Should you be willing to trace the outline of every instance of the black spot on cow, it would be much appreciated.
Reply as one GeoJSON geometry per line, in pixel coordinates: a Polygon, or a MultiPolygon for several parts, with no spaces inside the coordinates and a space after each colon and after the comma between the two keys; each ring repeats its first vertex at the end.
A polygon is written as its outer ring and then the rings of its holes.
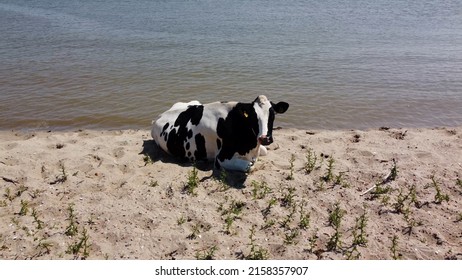
{"type": "Polygon", "coordinates": [[[170,124],[167,122],[164,126],[161,132],[161,136],[165,134],[165,132],[169,126],[170,124]]]}
{"type": "Polygon", "coordinates": [[[189,130],[187,135],[188,139],[191,139],[193,136],[193,132],[191,129],[189,130]]]}
{"type": "Polygon", "coordinates": [[[168,150],[172,155],[184,158],[186,153],[185,151],[184,144],[187,140],[190,134],[192,138],[192,131],[186,127],[190,121],[192,125],[198,125],[203,115],[204,106],[200,105],[193,105],[195,106],[190,106],[183,112],[179,114],[174,124],[175,128],[171,130],[166,141],[168,150]]]}
{"type": "Polygon", "coordinates": [[[196,160],[203,160],[207,159],[206,147],[205,146],[206,144],[204,136],[202,134],[198,134],[195,136],[196,146],[196,150],[194,154],[196,158],[196,160]]]}
{"type": "Polygon", "coordinates": [[[185,149],[186,147],[186,150],[188,150],[190,149],[190,142],[187,142],[186,145],[185,149]]]}
{"type": "Polygon", "coordinates": [[[236,152],[241,155],[244,155],[253,149],[257,147],[258,141],[257,139],[259,130],[259,125],[257,115],[253,106],[253,104],[238,103],[229,113],[225,119],[221,118],[218,121],[217,130],[217,134],[222,140],[222,148],[217,157],[221,161],[232,159],[236,152]]]}
{"type": "Polygon", "coordinates": [[[192,154],[189,150],[187,154],[188,158],[190,158],[192,154]]]}

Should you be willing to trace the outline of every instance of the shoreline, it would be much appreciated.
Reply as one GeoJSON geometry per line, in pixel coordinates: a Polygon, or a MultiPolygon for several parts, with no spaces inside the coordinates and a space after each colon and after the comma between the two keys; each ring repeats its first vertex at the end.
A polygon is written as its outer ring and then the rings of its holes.
{"type": "Polygon", "coordinates": [[[270,259],[394,259],[462,259],[462,201],[462,126],[431,128],[399,128],[356,130],[313,130],[286,128],[274,130],[275,142],[270,146],[268,155],[259,159],[247,177],[240,173],[228,173],[225,183],[218,181],[220,175],[213,177],[210,164],[197,165],[197,186],[190,195],[185,187],[191,176],[192,165],[178,162],[157,149],[152,141],[149,130],[88,130],[66,131],[0,131],[0,194],[0,259],[195,259],[212,252],[213,259],[235,259],[261,256],[270,259]],[[329,220],[337,205],[341,217],[339,226],[335,227],[329,220]],[[249,247],[252,228],[256,251],[249,247]],[[362,216],[366,222],[361,231],[357,222],[362,216]],[[363,242],[357,240],[357,232],[362,232],[363,242]],[[74,224],[76,232],[67,231],[74,224]],[[84,239],[86,245],[77,246],[84,239]]]}

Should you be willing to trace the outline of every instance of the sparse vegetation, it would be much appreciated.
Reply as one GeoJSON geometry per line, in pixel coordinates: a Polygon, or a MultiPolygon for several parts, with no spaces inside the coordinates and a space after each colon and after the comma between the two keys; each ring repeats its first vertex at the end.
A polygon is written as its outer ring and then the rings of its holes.
{"type": "Polygon", "coordinates": [[[285,194],[284,192],[281,201],[281,206],[284,207],[291,207],[294,203],[295,192],[295,188],[291,187],[289,187],[288,189],[287,187],[285,194]]]}
{"type": "Polygon", "coordinates": [[[338,201],[334,206],[334,209],[330,212],[329,217],[329,225],[332,226],[335,231],[333,235],[330,238],[327,244],[327,250],[330,251],[334,251],[340,249],[342,244],[341,240],[342,234],[340,231],[340,228],[342,220],[346,212],[342,208],[341,210],[340,205],[338,201]]]}
{"type": "Polygon", "coordinates": [[[65,231],[65,235],[73,237],[71,236],[73,236],[77,235],[78,231],[78,228],[76,222],[76,218],[74,212],[74,205],[70,203],[67,209],[68,211],[68,217],[69,218],[65,219],[69,221],[69,225],[66,227],[65,231]]]}
{"type": "Polygon", "coordinates": [[[154,163],[152,159],[149,155],[144,155],[143,157],[143,161],[145,166],[149,164],[153,164],[154,163]]]}
{"type": "Polygon", "coordinates": [[[250,238],[250,243],[248,244],[250,247],[250,252],[249,254],[244,256],[245,259],[250,260],[264,260],[268,259],[269,255],[267,250],[256,244],[255,235],[255,230],[256,226],[254,225],[253,225],[250,231],[249,240],[250,238]]]}
{"type": "Polygon", "coordinates": [[[298,237],[300,232],[298,228],[294,228],[292,229],[288,229],[285,233],[285,235],[284,244],[289,245],[294,245],[298,243],[295,239],[298,237]]]}
{"type": "Polygon", "coordinates": [[[356,222],[355,225],[353,229],[353,242],[352,247],[359,246],[366,246],[368,241],[367,238],[366,228],[368,219],[366,214],[367,214],[365,210],[364,212],[360,217],[356,218],[356,222]]]}
{"type": "Polygon", "coordinates": [[[192,240],[197,238],[200,234],[201,227],[200,223],[197,223],[197,222],[192,226],[192,230],[191,233],[186,237],[191,240],[192,240]]]}
{"type": "Polygon", "coordinates": [[[252,187],[252,196],[254,200],[258,199],[262,199],[266,197],[267,194],[271,193],[271,189],[269,188],[267,183],[263,181],[259,183],[256,181],[252,181],[251,185],[252,187]]]}
{"type": "Polygon", "coordinates": [[[290,169],[290,174],[285,178],[288,180],[294,180],[294,165],[295,161],[296,157],[295,159],[295,154],[292,154],[290,160],[289,159],[290,169]]]}
{"type": "Polygon", "coordinates": [[[60,173],[56,178],[56,179],[48,184],[53,185],[63,183],[67,181],[68,179],[67,171],[66,170],[63,162],[60,162],[60,173]]]}
{"type": "Polygon", "coordinates": [[[461,188],[461,192],[462,190],[462,179],[458,178],[456,180],[456,185],[461,188]]]}
{"type": "Polygon", "coordinates": [[[68,250],[67,248],[66,253],[71,254],[77,259],[79,258],[84,259],[88,258],[90,251],[89,237],[88,233],[86,229],[87,228],[83,228],[82,233],[79,239],[75,242],[69,245],[68,250]]]}
{"type": "Polygon", "coordinates": [[[225,191],[229,189],[230,187],[228,183],[228,172],[223,168],[221,168],[219,178],[218,177],[219,186],[218,190],[221,191],[225,191]]]}
{"type": "Polygon", "coordinates": [[[196,190],[199,184],[198,172],[196,167],[194,163],[192,170],[188,172],[188,177],[187,182],[185,186],[184,191],[188,194],[193,195],[197,195],[196,190]]]}
{"type": "Polygon", "coordinates": [[[268,201],[268,204],[266,208],[265,208],[261,211],[264,218],[266,219],[266,218],[271,212],[271,210],[276,203],[277,203],[277,199],[273,197],[268,201]]]}
{"type": "Polygon", "coordinates": [[[296,205],[293,205],[290,210],[290,211],[284,219],[280,222],[280,226],[288,230],[289,228],[290,230],[290,226],[294,219],[295,214],[296,210],[296,205]]]}
{"type": "Polygon", "coordinates": [[[304,168],[306,173],[309,174],[316,168],[317,158],[316,154],[315,154],[311,148],[310,147],[307,151],[306,156],[306,162],[304,168]]]}
{"type": "Polygon", "coordinates": [[[36,247],[40,252],[39,251],[39,255],[45,254],[49,254],[51,253],[51,249],[53,246],[53,244],[43,239],[41,240],[40,240],[38,245],[36,247]],[[43,249],[46,252],[42,252],[43,249]]]}
{"type": "Polygon", "coordinates": [[[38,214],[35,208],[32,208],[32,217],[34,218],[34,222],[37,224],[36,227],[38,230],[43,229],[43,225],[44,225],[43,221],[42,221],[38,218],[38,214]]]}
{"type": "Polygon", "coordinates": [[[301,202],[299,206],[300,210],[299,211],[300,216],[299,227],[300,229],[305,230],[309,228],[310,224],[310,213],[305,212],[304,206],[305,208],[306,202],[304,201],[301,202]]]}
{"type": "Polygon", "coordinates": [[[400,258],[400,254],[398,252],[398,236],[396,235],[394,235],[391,239],[392,244],[391,245],[390,249],[391,253],[391,257],[395,260],[399,260],[400,258]]]}
{"type": "Polygon", "coordinates": [[[180,225],[184,224],[186,221],[186,219],[183,215],[177,219],[177,224],[180,225]]]}
{"type": "Polygon", "coordinates": [[[216,245],[213,246],[207,249],[201,251],[197,251],[195,256],[197,260],[214,260],[215,256],[214,257],[215,253],[218,249],[216,245]]]}
{"type": "Polygon", "coordinates": [[[27,215],[27,214],[29,210],[29,202],[24,200],[21,200],[21,206],[20,210],[18,214],[21,216],[23,216],[27,215]]]}
{"type": "Polygon", "coordinates": [[[449,195],[447,194],[442,193],[440,186],[434,175],[431,177],[432,183],[431,185],[435,188],[436,193],[434,197],[434,201],[436,204],[440,204],[445,201],[448,202],[449,202],[449,195]]]}
{"type": "Polygon", "coordinates": [[[462,222],[462,212],[458,213],[456,218],[455,222],[462,222]]]}
{"type": "Polygon", "coordinates": [[[332,156],[330,158],[329,156],[327,167],[326,173],[322,178],[322,180],[328,183],[333,181],[334,177],[333,171],[334,167],[335,160],[334,160],[332,156]]]}
{"type": "Polygon", "coordinates": [[[158,186],[158,184],[159,186],[158,181],[151,180],[149,184],[149,187],[154,188],[158,186]]]}

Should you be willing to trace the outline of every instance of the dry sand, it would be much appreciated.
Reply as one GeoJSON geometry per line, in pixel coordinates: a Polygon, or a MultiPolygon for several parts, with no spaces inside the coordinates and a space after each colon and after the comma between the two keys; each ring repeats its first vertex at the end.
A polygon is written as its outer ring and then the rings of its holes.
{"type": "Polygon", "coordinates": [[[191,195],[185,187],[193,169],[191,164],[178,162],[156,148],[147,131],[22,132],[0,132],[0,259],[193,259],[204,257],[219,259],[263,258],[276,259],[462,259],[462,131],[461,127],[428,129],[381,129],[366,131],[315,131],[280,129],[275,132],[275,143],[270,146],[268,156],[260,158],[251,174],[228,173],[225,183],[218,181],[223,174],[212,174],[211,164],[198,163],[198,185],[191,195]],[[306,166],[309,152],[312,156],[313,170],[307,173],[306,166]],[[336,205],[338,212],[341,219],[334,219],[336,205]],[[377,187],[363,194],[378,182],[377,187]]]}

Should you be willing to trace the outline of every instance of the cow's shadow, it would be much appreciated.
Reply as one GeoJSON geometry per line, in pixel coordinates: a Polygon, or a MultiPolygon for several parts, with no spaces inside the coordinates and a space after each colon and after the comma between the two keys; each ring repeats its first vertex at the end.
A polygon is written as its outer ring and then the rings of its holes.
{"type": "Polygon", "coordinates": [[[240,172],[236,171],[221,171],[214,168],[213,162],[209,161],[199,161],[193,164],[193,163],[186,159],[180,159],[172,156],[167,153],[157,145],[156,141],[152,140],[144,140],[143,142],[141,154],[145,156],[144,160],[146,164],[159,161],[165,163],[176,164],[185,167],[192,167],[193,165],[198,169],[202,171],[212,171],[211,176],[206,176],[200,179],[200,182],[204,182],[210,180],[217,180],[221,182],[230,187],[238,189],[245,188],[245,184],[247,177],[247,173],[240,172]]]}

